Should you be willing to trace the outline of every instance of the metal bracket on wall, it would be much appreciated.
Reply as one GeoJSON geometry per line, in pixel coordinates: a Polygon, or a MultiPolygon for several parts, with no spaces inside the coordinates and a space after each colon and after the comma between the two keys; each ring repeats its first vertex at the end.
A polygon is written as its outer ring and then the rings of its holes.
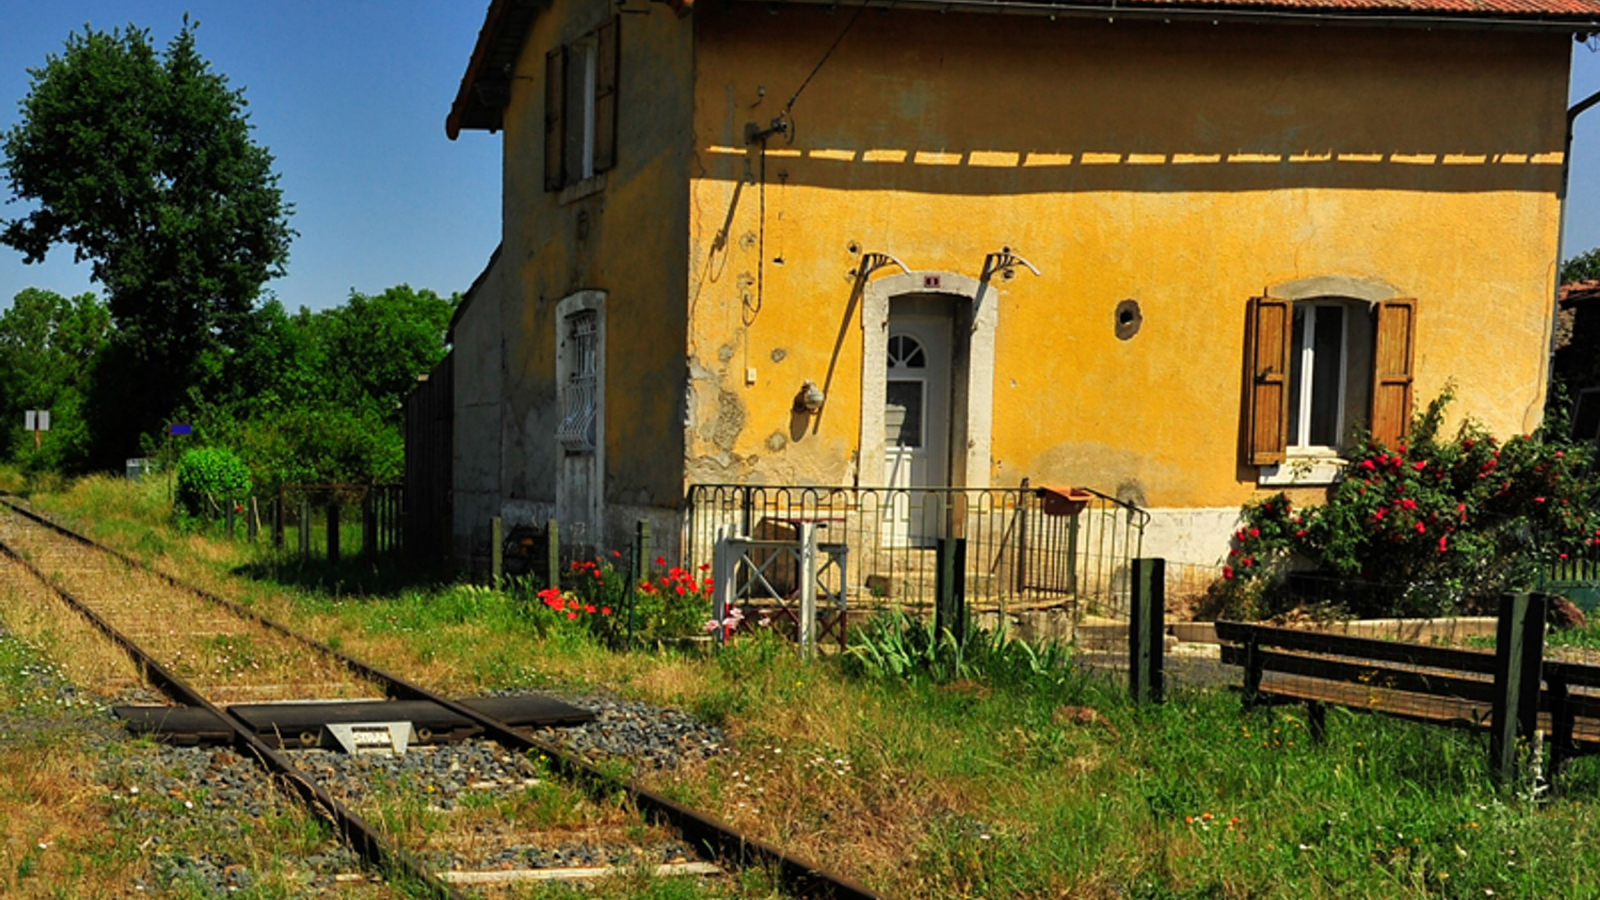
{"type": "Polygon", "coordinates": [[[880,269],[888,265],[896,266],[908,274],[912,271],[901,261],[890,254],[878,252],[870,252],[862,255],[860,265],[852,274],[860,279],[864,280],[880,269]]]}
{"type": "Polygon", "coordinates": [[[979,281],[987,283],[995,273],[1004,273],[1005,278],[1010,278],[1015,267],[1020,265],[1026,268],[1037,277],[1042,276],[1040,270],[1030,262],[1016,254],[1008,247],[1003,247],[1001,251],[987,254],[979,281]]]}

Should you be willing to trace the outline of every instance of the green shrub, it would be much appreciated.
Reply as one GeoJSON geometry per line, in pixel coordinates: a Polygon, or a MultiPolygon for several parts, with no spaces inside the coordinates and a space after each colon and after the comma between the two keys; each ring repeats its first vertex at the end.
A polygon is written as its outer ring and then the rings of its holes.
{"type": "Polygon", "coordinates": [[[863,630],[854,633],[845,655],[846,669],[857,675],[888,680],[925,678],[939,684],[964,679],[1002,685],[1059,684],[1067,681],[1071,672],[1070,654],[1065,646],[1053,641],[1037,648],[1025,641],[1009,637],[1004,627],[983,629],[969,616],[960,640],[947,628],[936,633],[932,622],[894,610],[874,616],[863,630]]]}
{"type": "Polygon", "coordinates": [[[186,451],[179,460],[176,472],[176,492],[175,501],[180,511],[192,517],[211,518],[224,502],[241,502],[251,494],[252,485],[249,470],[242,460],[230,450],[220,447],[206,447],[186,451]]]}
{"type": "Polygon", "coordinates": [[[1246,505],[1225,572],[1224,601],[1230,615],[1273,615],[1311,599],[1323,601],[1333,612],[1358,615],[1433,615],[1484,608],[1502,591],[1535,587],[1553,563],[1600,547],[1600,523],[1593,507],[1597,484],[1591,469],[1593,446],[1566,441],[1564,423],[1553,422],[1540,432],[1499,441],[1479,423],[1467,419],[1453,437],[1440,434],[1448,391],[1417,417],[1403,442],[1392,448],[1366,437],[1351,454],[1345,474],[1322,506],[1298,508],[1283,493],[1246,505]],[[1322,579],[1301,580],[1299,590],[1284,577],[1290,569],[1309,569],[1322,579]],[[1328,584],[1326,592],[1306,585],[1328,584]]]}

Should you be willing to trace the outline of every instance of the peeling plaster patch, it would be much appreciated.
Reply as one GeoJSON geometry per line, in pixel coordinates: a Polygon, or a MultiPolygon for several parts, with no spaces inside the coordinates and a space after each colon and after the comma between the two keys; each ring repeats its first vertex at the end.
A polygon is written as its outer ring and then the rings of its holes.
{"type": "Polygon", "coordinates": [[[769,450],[773,452],[779,452],[787,445],[787,438],[780,432],[775,432],[766,440],[766,445],[769,450]]]}
{"type": "Polygon", "coordinates": [[[720,389],[718,396],[717,415],[711,426],[710,440],[721,450],[732,453],[739,435],[742,431],[746,420],[746,412],[743,403],[736,394],[725,389],[720,389]]]}
{"type": "Polygon", "coordinates": [[[1143,485],[1136,479],[1129,479],[1119,484],[1114,495],[1120,501],[1141,507],[1146,506],[1146,497],[1143,485]]]}
{"type": "Polygon", "coordinates": [[[783,348],[774,348],[771,353],[771,360],[775,363],[781,362],[787,357],[787,351],[783,348]]]}
{"type": "Polygon", "coordinates": [[[729,362],[733,357],[735,353],[735,347],[731,344],[723,344],[718,349],[718,358],[720,362],[725,363],[729,362]]]}

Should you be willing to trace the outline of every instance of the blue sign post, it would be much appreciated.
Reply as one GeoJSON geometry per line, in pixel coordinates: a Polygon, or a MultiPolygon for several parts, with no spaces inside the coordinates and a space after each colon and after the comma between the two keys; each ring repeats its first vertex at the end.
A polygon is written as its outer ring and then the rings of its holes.
{"type": "Polygon", "coordinates": [[[192,425],[188,423],[169,423],[168,429],[167,454],[167,461],[169,489],[169,503],[173,501],[172,472],[176,465],[176,461],[171,449],[171,437],[176,436],[185,436],[192,435],[192,425]]]}

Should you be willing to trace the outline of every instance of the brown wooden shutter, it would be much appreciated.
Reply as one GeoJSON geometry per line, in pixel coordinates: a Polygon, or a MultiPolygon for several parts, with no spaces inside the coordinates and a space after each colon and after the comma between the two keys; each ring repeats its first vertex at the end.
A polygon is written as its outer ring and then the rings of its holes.
{"type": "Polygon", "coordinates": [[[1371,432],[1374,438],[1391,447],[1397,445],[1407,431],[1412,411],[1413,358],[1416,312],[1416,302],[1412,299],[1396,299],[1381,302],[1377,308],[1372,401],[1371,432]]]}
{"type": "Polygon", "coordinates": [[[1247,357],[1250,378],[1247,400],[1249,426],[1248,437],[1249,464],[1257,466],[1279,464],[1286,460],[1290,361],[1293,321],[1292,301],[1257,296],[1251,302],[1247,340],[1247,357]]]}
{"type": "Polygon", "coordinates": [[[566,47],[559,47],[547,53],[545,75],[545,139],[544,150],[545,190],[550,191],[559,190],[563,185],[565,137],[563,131],[565,87],[564,83],[566,47]]]}
{"type": "Polygon", "coordinates": [[[620,55],[619,32],[620,17],[616,17],[600,27],[597,34],[596,82],[594,100],[594,147],[593,170],[596,174],[609,170],[615,165],[617,144],[618,76],[620,55]]]}

